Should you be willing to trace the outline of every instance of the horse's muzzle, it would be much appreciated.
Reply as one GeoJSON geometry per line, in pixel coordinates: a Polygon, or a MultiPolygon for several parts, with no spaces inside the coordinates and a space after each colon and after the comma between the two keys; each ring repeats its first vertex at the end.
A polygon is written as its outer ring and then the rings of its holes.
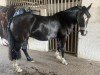
{"type": "Polygon", "coordinates": [[[86,36],[88,32],[87,30],[80,30],[82,36],[86,36]]]}

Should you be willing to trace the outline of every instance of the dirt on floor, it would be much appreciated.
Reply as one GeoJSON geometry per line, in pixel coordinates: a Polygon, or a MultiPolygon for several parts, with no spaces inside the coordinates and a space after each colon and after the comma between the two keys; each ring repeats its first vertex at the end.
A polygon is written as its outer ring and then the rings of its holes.
{"type": "Polygon", "coordinates": [[[3,46],[0,46],[0,75],[100,75],[100,62],[96,62],[83,59],[79,58],[76,57],[68,54],[65,54],[65,58],[69,64],[67,66],[62,64],[58,59],[56,59],[54,55],[55,53],[50,51],[48,52],[43,52],[31,50],[28,51],[30,55],[34,60],[35,62],[33,63],[26,61],[26,59],[22,51],[22,57],[19,61],[19,64],[23,70],[21,73],[18,73],[15,71],[14,70],[11,63],[8,58],[8,48],[3,46]]]}

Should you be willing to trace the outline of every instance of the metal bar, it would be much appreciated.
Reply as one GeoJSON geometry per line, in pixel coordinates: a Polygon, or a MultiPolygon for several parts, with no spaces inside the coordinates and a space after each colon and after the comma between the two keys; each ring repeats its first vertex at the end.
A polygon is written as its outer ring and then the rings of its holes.
{"type": "Polygon", "coordinates": [[[48,14],[50,17],[50,0],[48,0],[48,14]]]}
{"type": "Polygon", "coordinates": [[[67,0],[65,0],[64,5],[64,10],[68,9],[67,8],[67,0]]]}
{"type": "Polygon", "coordinates": [[[50,5],[51,15],[53,15],[53,7],[52,0],[50,0],[50,5]]]}
{"type": "Polygon", "coordinates": [[[53,39],[53,50],[55,50],[55,39],[53,39]]]}
{"type": "Polygon", "coordinates": [[[51,46],[51,39],[49,42],[49,49],[51,50],[52,49],[51,46]]]}
{"type": "Polygon", "coordinates": [[[58,0],[58,4],[57,2],[58,6],[57,5],[58,9],[58,13],[60,10],[59,11],[60,6],[59,8],[60,4],[59,6],[60,1],[58,0]]]}
{"type": "Polygon", "coordinates": [[[74,0],[72,0],[71,5],[72,8],[74,5],[74,0]]]}
{"type": "Polygon", "coordinates": [[[56,45],[55,44],[56,48],[55,48],[57,51],[57,39],[55,39],[56,45]]]}
{"type": "Polygon", "coordinates": [[[68,48],[67,51],[71,50],[70,49],[69,45],[70,46],[69,40],[70,42],[69,37],[68,35],[67,44],[68,48]]]}
{"type": "Polygon", "coordinates": [[[77,25],[75,25],[75,44],[74,49],[76,54],[76,50],[78,49],[76,49],[77,43],[76,44],[77,40],[77,31],[76,33],[77,29],[77,25]]]}
{"type": "Polygon", "coordinates": [[[70,8],[70,0],[68,0],[68,8],[70,8]]]}
{"type": "Polygon", "coordinates": [[[54,13],[58,12],[57,11],[56,2],[56,0],[54,0],[54,13]]]}
{"type": "Polygon", "coordinates": [[[61,0],[60,7],[61,5],[61,12],[63,9],[63,0],[61,0]]]}

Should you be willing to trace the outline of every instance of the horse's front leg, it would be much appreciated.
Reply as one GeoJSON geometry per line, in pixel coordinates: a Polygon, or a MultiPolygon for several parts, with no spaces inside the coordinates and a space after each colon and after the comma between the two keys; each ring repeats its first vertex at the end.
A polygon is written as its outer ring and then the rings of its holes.
{"type": "Polygon", "coordinates": [[[61,62],[66,65],[68,64],[64,57],[64,52],[65,54],[64,50],[64,46],[66,41],[66,38],[61,38],[60,41],[61,46],[60,44],[61,55],[62,57],[61,58],[61,62]]]}
{"type": "Polygon", "coordinates": [[[11,30],[8,28],[7,33],[8,31],[8,37],[9,47],[8,45],[9,49],[9,58],[12,62],[14,64],[12,64],[14,68],[17,72],[22,72],[22,70],[18,64],[18,62],[17,62],[21,57],[21,53],[20,48],[21,50],[21,44],[23,43],[19,42],[22,40],[18,41],[16,41],[20,39],[16,38],[15,40],[15,38],[12,34],[11,30]]]}
{"type": "Polygon", "coordinates": [[[22,50],[24,53],[26,57],[27,61],[35,62],[33,60],[29,55],[27,51],[28,50],[27,46],[28,44],[28,40],[26,41],[22,44],[22,50]]]}
{"type": "Polygon", "coordinates": [[[62,56],[61,58],[60,53],[61,44],[59,39],[57,37],[57,49],[55,53],[56,58],[60,60],[61,60],[62,56]]]}

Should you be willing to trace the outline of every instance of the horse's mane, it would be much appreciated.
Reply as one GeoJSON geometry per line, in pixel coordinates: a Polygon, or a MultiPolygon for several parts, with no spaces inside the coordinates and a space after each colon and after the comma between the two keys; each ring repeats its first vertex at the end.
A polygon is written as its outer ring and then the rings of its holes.
{"type": "Polygon", "coordinates": [[[15,6],[13,5],[7,6],[8,10],[7,11],[7,17],[8,19],[12,18],[15,12],[15,6]]]}

